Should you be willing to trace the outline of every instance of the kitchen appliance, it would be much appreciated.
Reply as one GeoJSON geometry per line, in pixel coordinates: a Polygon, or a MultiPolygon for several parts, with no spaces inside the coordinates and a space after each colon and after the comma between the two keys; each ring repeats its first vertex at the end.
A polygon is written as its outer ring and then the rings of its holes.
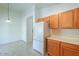
{"type": "Polygon", "coordinates": [[[48,35],[49,37],[49,31],[48,24],[43,22],[37,22],[39,23],[35,23],[34,26],[33,39],[33,49],[39,52],[43,55],[44,55],[45,49],[44,51],[45,47],[45,40],[47,39],[45,39],[48,35]]]}

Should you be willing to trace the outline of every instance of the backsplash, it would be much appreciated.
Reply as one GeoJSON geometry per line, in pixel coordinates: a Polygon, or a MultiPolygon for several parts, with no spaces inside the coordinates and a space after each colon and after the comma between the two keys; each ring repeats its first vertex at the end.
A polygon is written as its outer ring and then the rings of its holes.
{"type": "Polygon", "coordinates": [[[53,35],[58,36],[64,36],[73,37],[77,38],[78,37],[79,39],[79,29],[50,29],[50,36],[55,36],[53,35]]]}

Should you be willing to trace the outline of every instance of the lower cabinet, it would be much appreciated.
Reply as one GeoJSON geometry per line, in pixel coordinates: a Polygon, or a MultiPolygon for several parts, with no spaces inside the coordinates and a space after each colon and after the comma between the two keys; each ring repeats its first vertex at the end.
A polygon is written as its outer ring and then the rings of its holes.
{"type": "Polygon", "coordinates": [[[59,50],[60,46],[60,42],[55,40],[49,40],[51,39],[47,40],[47,55],[52,56],[59,56],[60,55],[59,51],[60,52],[59,50]]]}
{"type": "Polygon", "coordinates": [[[69,43],[59,41],[51,39],[47,39],[47,50],[46,48],[47,52],[47,55],[50,56],[79,56],[79,45],[77,45],[69,43]]]}
{"type": "Polygon", "coordinates": [[[65,42],[61,44],[61,56],[79,56],[79,45],[77,45],[66,43],[65,42]]]}

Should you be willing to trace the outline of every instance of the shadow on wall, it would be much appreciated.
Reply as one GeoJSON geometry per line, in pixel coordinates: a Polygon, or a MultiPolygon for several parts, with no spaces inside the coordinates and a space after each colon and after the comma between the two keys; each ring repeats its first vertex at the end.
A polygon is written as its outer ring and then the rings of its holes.
{"type": "Polygon", "coordinates": [[[69,36],[72,37],[70,36],[74,37],[78,37],[79,39],[79,29],[51,29],[50,32],[51,35],[64,36],[69,36]]]}

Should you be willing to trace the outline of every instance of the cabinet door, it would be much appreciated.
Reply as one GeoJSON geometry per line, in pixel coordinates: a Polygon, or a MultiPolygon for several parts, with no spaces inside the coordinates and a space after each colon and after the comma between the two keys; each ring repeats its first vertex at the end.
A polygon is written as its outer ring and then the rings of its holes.
{"type": "Polygon", "coordinates": [[[63,46],[62,49],[62,56],[79,56],[79,51],[73,49],[63,46]]]}
{"type": "Polygon", "coordinates": [[[75,45],[65,43],[61,43],[61,55],[64,56],[79,56],[79,49],[78,51],[79,46],[75,46],[77,45],[73,46],[75,45]]]}
{"type": "Polygon", "coordinates": [[[35,22],[43,22],[43,18],[39,18],[35,20],[37,21],[35,22]]]}
{"type": "Polygon", "coordinates": [[[69,11],[59,14],[59,23],[61,28],[74,28],[74,21],[73,14],[73,10],[72,10],[70,11],[69,11]]]}
{"type": "Polygon", "coordinates": [[[48,15],[48,17],[44,17],[43,19],[43,23],[44,22],[48,23],[49,26],[49,22],[50,18],[48,15]]]}
{"type": "Polygon", "coordinates": [[[59,23],[58,19],[58,15],[54,15],[50,16],[50,28],[53,29],[58,29],[59,25],[58,26],[59,23]]]}
{"type": "Polygon", "coordinates": [[[60,55],[59,52],[60,42],[58,41],[53,40],[49,39],[47,41],[47,54],[50,56],[59,56],[60,55]]]}
{"type": "Polygon", "coordinates": [[[48,23],[48,27],[49,25],[49,21],[50,17],[49,16],[47,17],[40,18],[36,21],[39,22],[43,22],[48,23]]]}
{"type": "Polygon", "coordinates": [[[79,8],[75,9],[74,10],[74,28],[79,29],[79,8]]]}

